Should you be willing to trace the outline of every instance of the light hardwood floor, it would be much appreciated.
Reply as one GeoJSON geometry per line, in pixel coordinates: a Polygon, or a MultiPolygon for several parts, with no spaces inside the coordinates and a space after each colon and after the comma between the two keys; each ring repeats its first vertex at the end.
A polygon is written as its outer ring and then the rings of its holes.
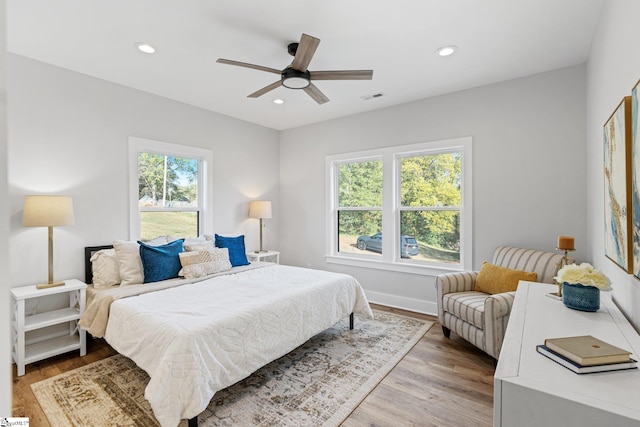
{"type": "MultiPolygon", "coordinates": [[[[411,426],[429,427],[490,426],[492,422],[494,364],[492,358],[452,333],[450,339],[444,338],[440,325],[433,316],[423,315],[376,305],[372,308],[435,321],[434,325],[414,347],[361,403],[343,423],[342,427],[411,426]]],[[[16,377],[15,365],[13,371],[13,417],[30,417],[30,425],[38,427],[51,427],[30,388],[31,384],[116,354],[114,350],[102,340],[96,339],[91,342],[87,355],[83,357],[71,353],[28,365],[24,376],[16,377]]]]}

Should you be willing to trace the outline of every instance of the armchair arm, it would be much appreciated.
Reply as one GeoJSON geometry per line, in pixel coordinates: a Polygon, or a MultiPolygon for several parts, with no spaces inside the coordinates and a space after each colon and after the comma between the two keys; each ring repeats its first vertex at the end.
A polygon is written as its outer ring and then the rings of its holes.
{"type": "Polygon", "coordinates": [[[437,291],[438,313],[438,318],[441,324],[443,323],[444,311],[443,312],[442,300],[445,295],[451,293],[458,292],[473,291],[478,272],[456,272],[436,276],[436,280],[435,282],[437,291]]]}
{"type": "Polygon", "coordinates": [[[485,301],[485,326],[486,352],[497,359],[499,355],[502,345],[511,310],[513,306],[516,292],[507,292],[489,296],[485,301]]]}

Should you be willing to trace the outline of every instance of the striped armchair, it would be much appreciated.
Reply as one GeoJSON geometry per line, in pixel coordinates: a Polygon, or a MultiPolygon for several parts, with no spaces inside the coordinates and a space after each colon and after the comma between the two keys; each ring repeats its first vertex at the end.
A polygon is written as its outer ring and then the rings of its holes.
{"type": "MultiPolygon", "coordinates": [[[[498,359],[511,309],[515,296],[515,291],[492,295],[481,292],[474,291],[475,282],[478,272],[457,272],[437,276],[436,281],[438,304],[438,319],[442,326],[444,335],[448,338],[452,331],[493,357],[498,359]]],[[[562,254],[505,246],[501,246],[496,249],[493,257],[492,264],[508,268],[537,273],[538,281],[545,283],[554,283],[553,278],[556,274],[562,258],[562,254]]]]}

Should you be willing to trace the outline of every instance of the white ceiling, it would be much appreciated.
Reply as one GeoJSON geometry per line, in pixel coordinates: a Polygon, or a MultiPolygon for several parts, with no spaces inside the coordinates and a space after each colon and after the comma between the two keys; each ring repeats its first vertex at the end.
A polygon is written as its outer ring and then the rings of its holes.
{"type": "Polygon", "coordinates": [[[78,0],[7,0],[8,51],[21,55],[275,129],[281,130],[582,63],[587,59],[602,0],[317,0],[118,0],[100,1],[78,0]],[[331,101],[319,106],[305,92],[281,87],[257,99],[246,98],[249,94],[277,80],[277,75],[261,71],[215,63],[219,57],[280,69],[285,68],[292,60],[286,48],[289,43],[298,41],[303,32],[322,40],[308,70],[374,69],[373,81],[318,81],[314,83],[331,101]],[[144,55],[134,48],[135,42],[147,42],[158,48],[155,55],[144,55]],[[445,58],[435,55],[436,48],[455,44],[459,49],[455,55],[445,58]],[[382,92],[382,97],[366,100],[361,97],[382,92]],[[275,98],[285,99],[284,105],[272,104],[275,98]]]}

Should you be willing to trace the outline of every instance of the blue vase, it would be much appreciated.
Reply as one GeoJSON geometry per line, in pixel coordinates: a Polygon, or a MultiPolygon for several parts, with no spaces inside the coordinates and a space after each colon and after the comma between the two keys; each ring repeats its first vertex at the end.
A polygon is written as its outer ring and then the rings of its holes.
{"type": "Polygon", "coordinates": [[[562,292],[563,302],[565,306],[574,309],[584,311],[594,312],[598,310],[600,305],[600,291],[597,287],[589,286],[584,286],[580,284],[572,284],[565,282],[563,283],[562,292]]]}

